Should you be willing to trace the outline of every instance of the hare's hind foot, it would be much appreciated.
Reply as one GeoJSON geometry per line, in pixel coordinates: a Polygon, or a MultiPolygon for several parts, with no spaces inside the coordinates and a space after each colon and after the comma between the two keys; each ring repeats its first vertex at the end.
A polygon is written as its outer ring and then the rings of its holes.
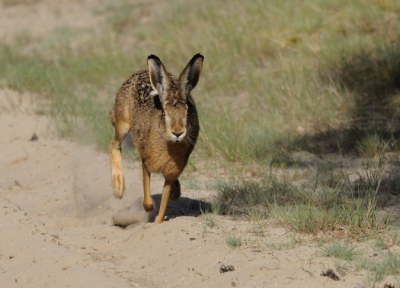
{"type": "Polygon", "coordinates": [[[169,199],[170,200],[174,202],[178,201],[181,195],[181,188],[179,180],[177,180],[179,179],[175,180],[171,186],[172,186],[172,189],[170,194],[169,199]]]}
{"type": "Polygon", "coordinates": [[[112,173],[112,185],[115,198],[120,199],[123,197],[125,186],[124,176],[122,171],[120,171],[112,173]]]}
{"type": "Polygon", "coordinates": [[[111,143],[110,148],[111,171],[111,182],[113,189],[114,195],[117,199],[121,199],[123,196],[125,187],[125,183],[124,176],[121,163],[121,153],[119,141],[114,138],[111,143]]]}
{"type": "Polygon", "coordinates": [[[123,122],[115,123],[115,118],[113,123],[115,130],[115,137],[111,140],[110,147],[111,177],[112,175],[111,179],[114,195],[117,199],[121,199],[123,196],[125,185],[124,176],[122,168],[121,157],[121,144],[127,135],[129,131],[129,124],[123,122]]]}

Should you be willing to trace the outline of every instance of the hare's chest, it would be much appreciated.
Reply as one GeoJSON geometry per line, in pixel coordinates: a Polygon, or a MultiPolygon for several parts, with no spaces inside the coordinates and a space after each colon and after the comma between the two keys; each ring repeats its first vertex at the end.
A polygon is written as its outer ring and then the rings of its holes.
{"type": "Polygon", "coordinates": [[[149,150],[142,151],[142,153],[140,153],[142,160],[149,172],[154,173],[160,173],[164,175],[164,177],[173,180],[177,179],[183,170],[187,163],[187,151],[183,150],[178,152],[179,149],[172,151],[166,145],[163,147],[151,147],[152,153],[148,153],[149,150]]]}

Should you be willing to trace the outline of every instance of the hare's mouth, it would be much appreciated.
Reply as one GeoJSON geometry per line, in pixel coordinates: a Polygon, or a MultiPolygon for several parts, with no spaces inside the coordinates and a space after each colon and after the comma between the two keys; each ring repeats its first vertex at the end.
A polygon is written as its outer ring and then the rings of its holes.
{"type": "Polygon", "coordinates": [[[181,142],[184,138],[186,134],[186,130],[185,132],[184,130],[179,132],[171,131],[171,140],[176,143],[181,142]]]}

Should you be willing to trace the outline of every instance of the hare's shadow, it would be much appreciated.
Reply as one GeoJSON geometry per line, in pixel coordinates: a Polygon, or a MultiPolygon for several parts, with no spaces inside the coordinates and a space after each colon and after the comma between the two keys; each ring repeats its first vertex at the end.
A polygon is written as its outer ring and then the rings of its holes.
{"type": "MultiPolygon", "coordinates": [[[[161,201],[161,194],[156,194],[152,196],[154,202],[155,210],[149,213],[145,211],[142,205],[142,200],[140,197],[130,204],[130,206],[113,214],[112,219],[114,226],[118,226],[124,228],[136,224],[147,222],[154,222],[155,218],[158,214],[161,201]]],[[[201,200],[193,199],[185,197],[180,197],[178,201],[174,202],[169,200],[164,220],[164,222],[177,217],[186,216],[191,216],[195,217],[205,212],[211,211],[211,203],[201,200]]]]}
{"type": "MultiPolygon", "coordinates": [[[[201,214],[206,212],[211,211],[211,203],[203,200],[193,199],[181,196],[178,201],[169,201],[166,212],[164,222],[174,218],[184,216],[193,216],[195,217],[201,214]]],[[[150,218],[149,222],[153,222],[158,213],[161,201],[162,194],[153,194],[152,197],[156,208],[152,215],[155,217],[150,218]]]]}

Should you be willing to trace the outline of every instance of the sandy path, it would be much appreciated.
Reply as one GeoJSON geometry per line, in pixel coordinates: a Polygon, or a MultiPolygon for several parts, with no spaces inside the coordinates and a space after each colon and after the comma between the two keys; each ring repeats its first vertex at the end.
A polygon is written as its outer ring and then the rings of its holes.
{"type": "Polygon", "coordinates": [[[42,39],[57,29],[61,31],[64,29],[94,29],[97,33],[101,28],[104,19],[103,15],[93,13],[93,9],[102,5],[107,5],[100,1],[96,0],[74,1],[59,0],[59,1],[44,0],[34,1],[27,0],[21,5],[5,5],[0,2],[0,40],[7,42],[12,42],[16,36],[23,37],[28,37],[32,39],[42,39]]]}

